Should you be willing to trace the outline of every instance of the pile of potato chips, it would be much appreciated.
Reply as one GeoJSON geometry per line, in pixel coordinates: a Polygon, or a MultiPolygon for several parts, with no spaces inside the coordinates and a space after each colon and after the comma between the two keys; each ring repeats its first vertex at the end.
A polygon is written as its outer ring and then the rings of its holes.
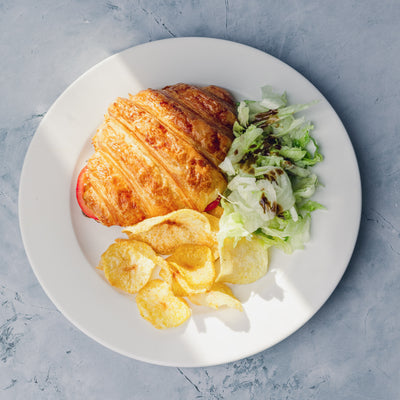
{"type": "Polygon", "coordinates": [[[238,243],[226,238],[220,256],[216,234],[219,229],[219,218],[209,214],[187,209],[182,209],[166,215],[145,220],[133,226],[124,228],[123,232],[128,235],[128,239],[117,239],[102,255],[98,268],[103,270],[106,278],[111,285],[125,292],[136,295],[136,302],[141,315],[158,329],[163,329],[179,326],[191,316],[191,309],[184,297],[194,304],[206,306],[216,309],[223,306],[243,310],[242,305],[225,283],[244,284],[253,282],[264,276],[268,269],[268,256],[258,239],[241,239],[238,243]]]}

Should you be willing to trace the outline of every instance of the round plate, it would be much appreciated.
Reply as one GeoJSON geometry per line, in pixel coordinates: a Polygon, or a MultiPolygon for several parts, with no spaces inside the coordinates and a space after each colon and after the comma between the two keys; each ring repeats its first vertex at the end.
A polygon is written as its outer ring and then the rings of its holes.
{"type": "Polygon", "coordinates": [[[66,318],[90,337],[107,347],[126,356],[156,364],[182,367],[215,365],[247,357],[270,347],[289,336],[310,319],[329,297],[344,273],[355,245],[360,221],[361,205],[361,190],[358,166],[349,137],[334,110],[314,86],[289,66],[269,55],[250,47],[228,41],[204,38],[179,38],[153,42],[137,46],[110,57],[86,72],[59,97],[40,124],[27,153],[21,177],[19,203],[20,225],[25,248],[34,272],[46,293],[66,318]],[[260,99],[260,86],[269,84],[279,91],[286,91],[291,104],[320,100],[317,104],[303,114],[315,124],[314,134],[326,159],[314,169],[324,186],[314,197],[328,209],[313,213],[311,239],[305,249],[289,256],[272,250],[270,271],[265,277],[251,285],[234,285],[233,290],[244,306],[244,313],[229,309],[217,311],[195,306],[190,320],[178,328],[160,331],[140,317],[134,298],[112,288],[96,268],[101,254],[118,237],[124,237],[118,227],[107,228],[83,216],[75,200],[75,185],[78,173],[93,150],[90,142],[110,103],[118,96],[123,97],[149,87],[158,88],[178,82],[206,85],[218,85],[228,89],[238,99],[260,99]]]}

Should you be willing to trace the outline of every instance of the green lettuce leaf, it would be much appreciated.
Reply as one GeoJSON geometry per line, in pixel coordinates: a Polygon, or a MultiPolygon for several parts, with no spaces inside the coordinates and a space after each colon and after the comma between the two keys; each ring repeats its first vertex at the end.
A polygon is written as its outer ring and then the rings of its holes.
{"type": "Polygon", "coordinates": [[[264,86],[261,90],[261,101],[247,100],[241,101],[238,105],[238,120],[233,127],[234,140],[225,160],[220,164],[220,168],[227,175],[228,186],[221,202],[224,212],[220,220],[220,229],[218,235],[218,241],[221,248],[226,237],[234,238],[236,243],[243,237],[251,238],[255,235],[261,238],[266,247],[274,246],[287,253],[303,248],[305,243],[309,240],[311,219],[311,213],[325,207],[311,199],[319,185],[317,176],[311,168],[323,160],[318,144],[312,136],[314,125],[303,116],[297,117],[296,114],[312,106],[315,102],[304,104],[288,105],[286,93],[276,94],[271,86],[264,86]]]}

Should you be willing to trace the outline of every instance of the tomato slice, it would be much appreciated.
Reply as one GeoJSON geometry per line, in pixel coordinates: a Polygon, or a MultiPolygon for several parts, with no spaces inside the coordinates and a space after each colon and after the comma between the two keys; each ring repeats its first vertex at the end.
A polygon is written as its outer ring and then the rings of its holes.
{"type": "Polygon", "coordinates": [[[221,196],[219,194],[215,201],[213,201],[207,205],[204,211],[207,212],[208,212],[214,209],[219,205],[221,200],[221,196]]]}
{"type": "Polygon", "coordinates": [[[83,198],[85,179],[86,175],[85,174],[87,167],[85,166],[81,171],[78,177],[77,181],[76,192],[76,196],[78,204],[80,207],[82,211],[87,217],[92,218],[96,220],[98,220],[98,219],[94,214],[92,210],[87,206],[83,198]]]}

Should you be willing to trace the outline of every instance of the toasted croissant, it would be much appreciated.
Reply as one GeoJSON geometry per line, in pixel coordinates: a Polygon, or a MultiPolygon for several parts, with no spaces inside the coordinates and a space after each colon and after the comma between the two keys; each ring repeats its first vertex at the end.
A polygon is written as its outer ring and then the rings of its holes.
{"type": "Polygon", "coordinates": [[[181,83],[158,90],[148,89],[128,98],[119,98],[109,106],[103,122],[93,139],[95,152],[82,171],[78,180],[77,193],[78,201],[85,214],[108,226],[114,225],[127,226],[132,225],[146,218],[162,215],[181,208],[189,208],[202,211],[226,188],[226,181],[218,166],[226,156],[232,141],[232,126],[236,118],[233,100],[229,93],[224,89],[214,86],[202,88],[181,83]]]}

